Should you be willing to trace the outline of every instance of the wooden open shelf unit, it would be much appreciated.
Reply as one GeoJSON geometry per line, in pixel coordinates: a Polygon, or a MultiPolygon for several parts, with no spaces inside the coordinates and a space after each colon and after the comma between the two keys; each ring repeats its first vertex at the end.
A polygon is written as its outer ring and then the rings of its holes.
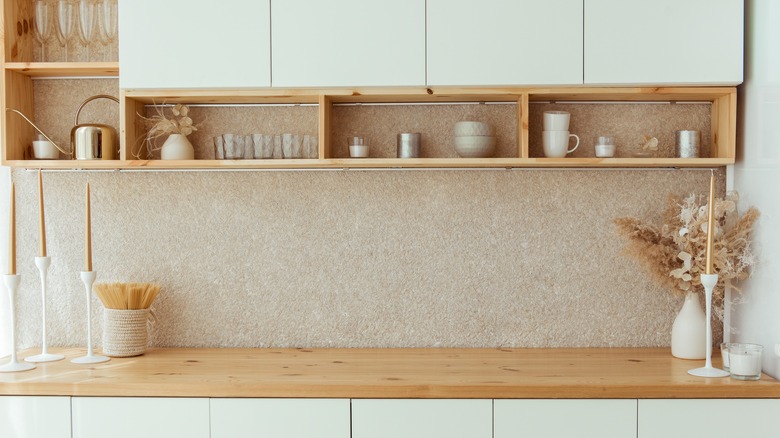
{"type": "MultiPolygon", "coordinates": [[[[118,160],[77,161],[73,160],[23,160],[24,147],[31,142],[35,132],[16,116],[5,115],[3,163],[9,166],[60,169],[337,169],[360,168],[503,168],[552,167],[556,168],[715,167],[733,164],[735,159],[736,89],[731,87],[645,88],[549,88],[541,89],[505,87],[497,88],[420,88],[299,89],[213,90],[121,90],[120,95],[120,152],[118,160]],[[509,102],[517,104],[517,156],[498,158],[430,158],[408,159],[384,158],[352,159],[333,156],[331,144],[332,110],[334,103],[444,103],[448,102],[509,102]],[[668,158],[545,158],[529,156],[529,103],[540,102],[706,102],[711,104],[711,156],[692,159],[668,158]],[[316,104],[318,108],[319,159],[231,160],[198,159],[182,161],[133,159],[145,134],[137,122],[137,114],[145,112],[145,105],[163,103],[247,105],[262,104],[316,104]]],[[[97,75],[102,72],[115,73],[113,66],[102,63],[56,67],[32,63],[23,65],[5,64],[3,71],[6,90],[3,106],[13,106],[33,114],[31,77],[40,76],[97,75]]]]}

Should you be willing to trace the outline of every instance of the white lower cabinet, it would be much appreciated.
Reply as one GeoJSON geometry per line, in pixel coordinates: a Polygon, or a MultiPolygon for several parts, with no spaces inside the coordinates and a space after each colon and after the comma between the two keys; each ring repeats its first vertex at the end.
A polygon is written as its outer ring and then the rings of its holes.
{"type": "Polygon", "coordinates": [[[258,437],[279,438],[350,438],[350,399],[211,399],[211,438],[254,438],[258,437]]]}
{"type": "Polygon", "coordinates": [[[696,437],[719,438],[750,437],[780,437],[780,399],[696,399],[662,400],[639,400],[638,417],[638,438],[683,438],[696,437]]]}
{"type": "Polygon", "coordinates": [[[125,397],[72,397],[73,438],[205,438],[209,438],[209,398],[147,398],[125,397]]]}
{"type": "Polygon", "coordinates": [[[495,438],[569,438],[573,437],[592,438],[635,438],[637,422],[637,400],[534,400],[494,400],[494,416],[495,438]]]}
{"type": "Polygon", "coordinates": [[[352,403],[352,438],[492,438],[492,399],[354,399],[352,403]]]}
{"type": "Polygon", "coordinates": [[[17,396],[0,396],[0,437],[6,438],[71,438],[71,410],[70,397],[17,396]]]}

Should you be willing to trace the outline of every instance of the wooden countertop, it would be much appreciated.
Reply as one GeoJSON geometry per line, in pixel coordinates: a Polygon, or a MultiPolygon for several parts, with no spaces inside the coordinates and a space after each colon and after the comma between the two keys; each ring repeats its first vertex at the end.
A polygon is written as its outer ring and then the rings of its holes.
{"type": "MultiPolygon", "coordinates": [[[[703,362],[674,359],[667,349],[285,349],[183,349],[151,349],[143,356],[121,359],[117,357],[106,363],[91,365],[73,365],[68,359],[85,354],[83,349],[51,349],[65,355],[67,360],[39,365],[37,369],[20,373],[0,374],[0,395],[248,397],[379,398],[780,398],[780,382],[764,375],[760,381],[745,382],[727,378],[697,378],[687,374],[688,369],[703,366],[703,362]]],[[[39,352],[31,350],[19,355],[23,357],[39,352]]]]}

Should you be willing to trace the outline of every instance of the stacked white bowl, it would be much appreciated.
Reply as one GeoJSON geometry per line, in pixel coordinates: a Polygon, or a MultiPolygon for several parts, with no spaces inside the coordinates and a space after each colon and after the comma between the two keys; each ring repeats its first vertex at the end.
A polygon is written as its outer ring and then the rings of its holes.
{"type": "Polygon", "coordinates": [[[456,123],[454,127],[455,145],[455,149],[458,155],[463,158],[481,158],[492,157],[495,151],[495,146],[496,140],[491,126],[485,123],[476,121],[462,121],[456,123]]]}

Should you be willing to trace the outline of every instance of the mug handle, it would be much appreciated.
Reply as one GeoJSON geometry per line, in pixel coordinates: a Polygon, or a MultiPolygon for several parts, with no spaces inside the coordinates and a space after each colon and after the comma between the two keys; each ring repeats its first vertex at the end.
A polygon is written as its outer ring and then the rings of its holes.
{"type": "Polygon", "coordinates": [[[574,134],[570,134],[569,137],[573,137],[576,139],[576,143],[574,147],[566,152],[568,153],[566,154],[574,152],[578,147],[580,143],[580,140],[578,136],[574,134]]]}

